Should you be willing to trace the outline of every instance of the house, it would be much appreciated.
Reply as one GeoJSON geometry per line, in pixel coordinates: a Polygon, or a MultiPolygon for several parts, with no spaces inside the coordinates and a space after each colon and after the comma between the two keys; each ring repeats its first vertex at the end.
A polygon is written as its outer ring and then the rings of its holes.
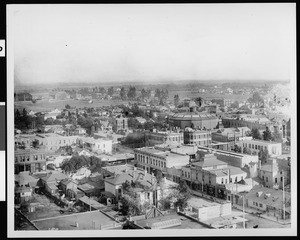
{"type": "Polygon", "coordinates": [[[271,158],[267,163],[263,164],[260,165],[258,169],[258,176],[262,179],[263,183],[263,186],[276,189],[283,189],[283,186],[290,184],[291,177],[290,164],[288,160],[277,158],[271,158]]]}
{"type": "Polygon", "coordinates": [[[277,190],[264,187],[260,185],[256,186],[245,195],[246,206],[257,210],[265,212],[269,215],[281,219],[286,219],[290,218],[291,208],[291,194],[288,192],[284,192],[281,190],[277,190]]]}
{"type": "Polygon", "coordinates": [[[97,139],[90,137],[83,137],[79,139],[78,138],[78,142],[83,144],[84,147],[93,152],[100,153],[109,153],[109,155],[112,151],[112,140],[106,139],[97,139]]]}
{"type": "Polygon", "coordinates": [[[30,187],[34,189],[37,185],[38,179],[34,177],[29,174],[31,172],[27,171],[22,171],[24,172],[21,172],[16,175],[15,176],[15,185],[20,187],[25,186],[30,187]]]}
{"type": "Polygon", "coordinates": [[[32,198],[32,188],[27,186],[21,186],[19,187],[15,187],[15,203],[17,204],[27,202],[31,200],[32,198]]]}
{"type": "Polygon", "coordinates": [[[236,183],[246,178],[248,174],[242,170],[238,167],[232,166],[225,162],[218,160],[217,157],[210,153],[205,155],[198,161],[193,162],[186,166],[182,168],[182,174],[181,179],[184,180],[191,189],[202,192],[209,195],[220,198],[226,198],[226,190],[225,185],[229,183],[236,183]]]}
{"type": "Polygon", "coordinates": [[[68,178],[67,178],[60,181],[59,187],[62,191],[65,196],[66,197],[72,200],[73,199],[76,201],[83,196],[84,196],[84,193],[77,188],[78,186],[78,182],[75,180],[68,178]]]}
{"type": "Polygon", "coordinates": [[[37,140],[40,146],[45,146],[47,151],[55,151],[59,149],[61,147],[70,146],[76,144],[76,140],[78,139],[78,136],[66,136],[59,134],[51,133],[47,133],[45,134],[37,134],[35,138],[35,140],[37,140]]]}
{"type": "Polygon", "coordinates": [[[122,184],[126,182],[131,183],[129,184],[138,182],[140,184],[136,187],[133,187],[133,191],[134,191],[139,195],[141,200],[150,200],[150,195],[152,196],[152,192],[151,188],[154,187],[157,182],[156,177],[152,174],[147,173],[145,170],[139,169],[135,167],[132,168],[134,169],[127,170],[126,168],[124,172],[117,174],[113,175],[112,177],[108,177],[104,179],[105,187],[105,192],[109,192],[113,194],[116,198],[116,200],[119,200],[123,193],[123,189],[122,184]],[[148,191],[147,191],[139,186],[143,186],[146,187],[150,190],[148,191]]]}
{"type": "Polygon", "coordinates": [[[60,181],[68,177],[64,174],[60,172],[56,171],[50,171],[47,175],[40,178],[40,182],[43,190],[47,193],[51,195],[56,195],[54,194],[58,193],[58,187],[57,187],[60,181]]]}
{"type": "Polygon", "coordinates": [[[86,129],[79,127],[75,129],[74,132],[75,135],[85,135],[86,133],[86,129]]]}

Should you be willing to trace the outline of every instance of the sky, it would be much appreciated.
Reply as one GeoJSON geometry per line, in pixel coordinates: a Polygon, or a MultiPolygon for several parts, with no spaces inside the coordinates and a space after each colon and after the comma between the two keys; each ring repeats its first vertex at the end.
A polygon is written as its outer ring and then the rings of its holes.
{"type": "Polygon", "coordinates": [[[67,82],[97,82],[130,81],[153,82],[187,80],[279,80],[288,81],[295,67],[295,32],[296,26],[295,19],[295,4],[273,4],[158,4],[140,5],[126,4],[122,5],[110,4],[64,5],[44,4],[12,5],[8,6],[7,30],[8,34],[8,56],[14,56],[14,77],[16,85],[20,84],[60,83],[67,82]]]}

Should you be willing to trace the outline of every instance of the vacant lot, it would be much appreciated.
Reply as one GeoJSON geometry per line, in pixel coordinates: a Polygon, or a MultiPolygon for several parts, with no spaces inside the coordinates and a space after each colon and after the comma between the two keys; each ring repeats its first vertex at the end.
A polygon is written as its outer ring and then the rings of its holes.
{"type": "MultiPolygon", "coordinates": [[[[28,212],[24,213],[28,218],[31,221],[44,218],[58,216],[62,215],[59,211],[61,208],[54,203],[53,200],[51,200],[44,195],[35,194],[34,197],[34,201],[35,203],[39,203],[39,207],[37,207],[35,212],[28,212]]],[[[64,214],[71,214],[73,213],[66,212],[64,214]]]]}

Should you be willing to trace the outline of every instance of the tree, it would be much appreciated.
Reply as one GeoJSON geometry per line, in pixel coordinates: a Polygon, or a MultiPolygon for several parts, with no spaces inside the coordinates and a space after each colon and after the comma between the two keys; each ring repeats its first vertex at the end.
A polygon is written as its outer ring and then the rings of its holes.
{"type": "Polygon", "coordinates": [[[181,181],[180,183],[172,195],[174,195],[171,197],[174,197],[176,199],[174,203],[175,208],[176,207],[179,207],[180,210],[182,210],[187,207],[187,203],[191,196],[190,192],[188,190],[188,186],[187,186],[185,181],[181,181]]]}
{"type": "Polygon", "coordinates": [[[204,101],[205,100],[201,97],[197,97],[195,100],[195,103],[200,107],[203,105],[204,101]]]}
{"type": "Polygon", "coordinates": [[[267,162],[267,160],[268,160],[270,156],[268,150],[266,149],[262,150],[262,148],[259,152],[259,154],[258,154],[260,158],[263,162],[267,162]]]}
{"type": "Polygon", "coordinates": [[[178,107],[179,103],[179,96],[177,93],[174,97],[174,103],[175,107],[178,107]]]}
{"type": "Polygon", "coordinates": [[[239,152],[240,154],[241,150],[241,147],[236,144],[235,143],[233,151],[235,152],[239,152]]]}
{"type": "Polygon", "coordinates": [[[68,104],[66,104],[65,107],[65,109],[71,109],[71,106],[68,104]]]}
{"type": "Polygon", "coordinates": [[[114,88],[113,87],[109,87],[107,92],[108,94],[108,95],[112,96],[114,92],[114,88]]]}
{"type": "Polygon", "coordinates": [[[268,127],[263,133],[263,139],[266,141],[268,141],[272,140],[272,134],[270,130],[269,129],[268,127]]]}
{"type": "Polygon", "coordinates": [[[136,88],[134,86],[130,86],[129,89],[128,94],[127,92],[127,96],[130,100],[134,100],[136,97],[136,88]]]}
{"type": "Polygon", "coordinates": [[[259,93],[260,92],[254,92],[251,99],[250,97],[248,100],[250,103],[255,103],[257,105],[264,102],[264,100],[259,93]]]}
{"type": "Polygon", "coordinates": [[[272,141],[279,142],[283,142],[282,135],[282,134],[276,127],[274,131],[272,134],[272,139],[271,137],[272,141]]]}
{"type": "Polygon", "coordinates": [[[125,89],[123,86],[120,91],[120,97],[123,101],[126,97],[126,94],[125,89]]]}
{"type": "Polygon", "coordinates": [[[257,128],[253,128],[251,131],[251,135],[253,139],[260,139],[258,140],[262,139],[261,133],[260,132],[257,128]]]}
{"type": "Polygon", "coordinates": [[[247,154],[251,154],[251,151],[248,147],[244,147],[243,149],[243,153],[247,154]]]}

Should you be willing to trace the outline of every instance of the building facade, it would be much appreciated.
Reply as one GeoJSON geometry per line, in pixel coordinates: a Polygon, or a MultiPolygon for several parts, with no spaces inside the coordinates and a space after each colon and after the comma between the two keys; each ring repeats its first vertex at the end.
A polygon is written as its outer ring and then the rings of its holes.
{"type": "Polygon", "coordinates": [[[28,171],[32,173],[35,172],[45,171],[46,169],[46,161],[45,152],[44,150],[40,150],[29,148],[25,149],[19,149],[15,150],[14,156],[15,160],[15,174],[18,174],[19,172],[28,171]]]}
{"type": "Polygon", "coordinates": [[[251,151],[251,155],[252,154],[258,155],[261,150],[268,150],[268,153],[272,156],[278,156],[282,155],[282,143],[279,143],[270,141],[266,141],[262,140],[253,139],[251,140],[244,140],[239,142],[239,146],[243,149],[245,147],[247,148],[251,151]]]}
{"type": "Polygon", "coordinates": [[[196,130],[190,128],[186,128],[184,132],[184,144],[192,144],[198,146],[207,146],[211,144],[212,142],[212,136],[210,131],[206,131],[196,130]]]}
{"type": "Polygon", "coordinates": [[[183,132],[178,132],[164,131],[160,131],[154,130],[151,132],[145,132],[145,136],[146,146],[154,146],[160,144],[179,144],[177,145],[183,144],[184,141],[183,132]]]}

